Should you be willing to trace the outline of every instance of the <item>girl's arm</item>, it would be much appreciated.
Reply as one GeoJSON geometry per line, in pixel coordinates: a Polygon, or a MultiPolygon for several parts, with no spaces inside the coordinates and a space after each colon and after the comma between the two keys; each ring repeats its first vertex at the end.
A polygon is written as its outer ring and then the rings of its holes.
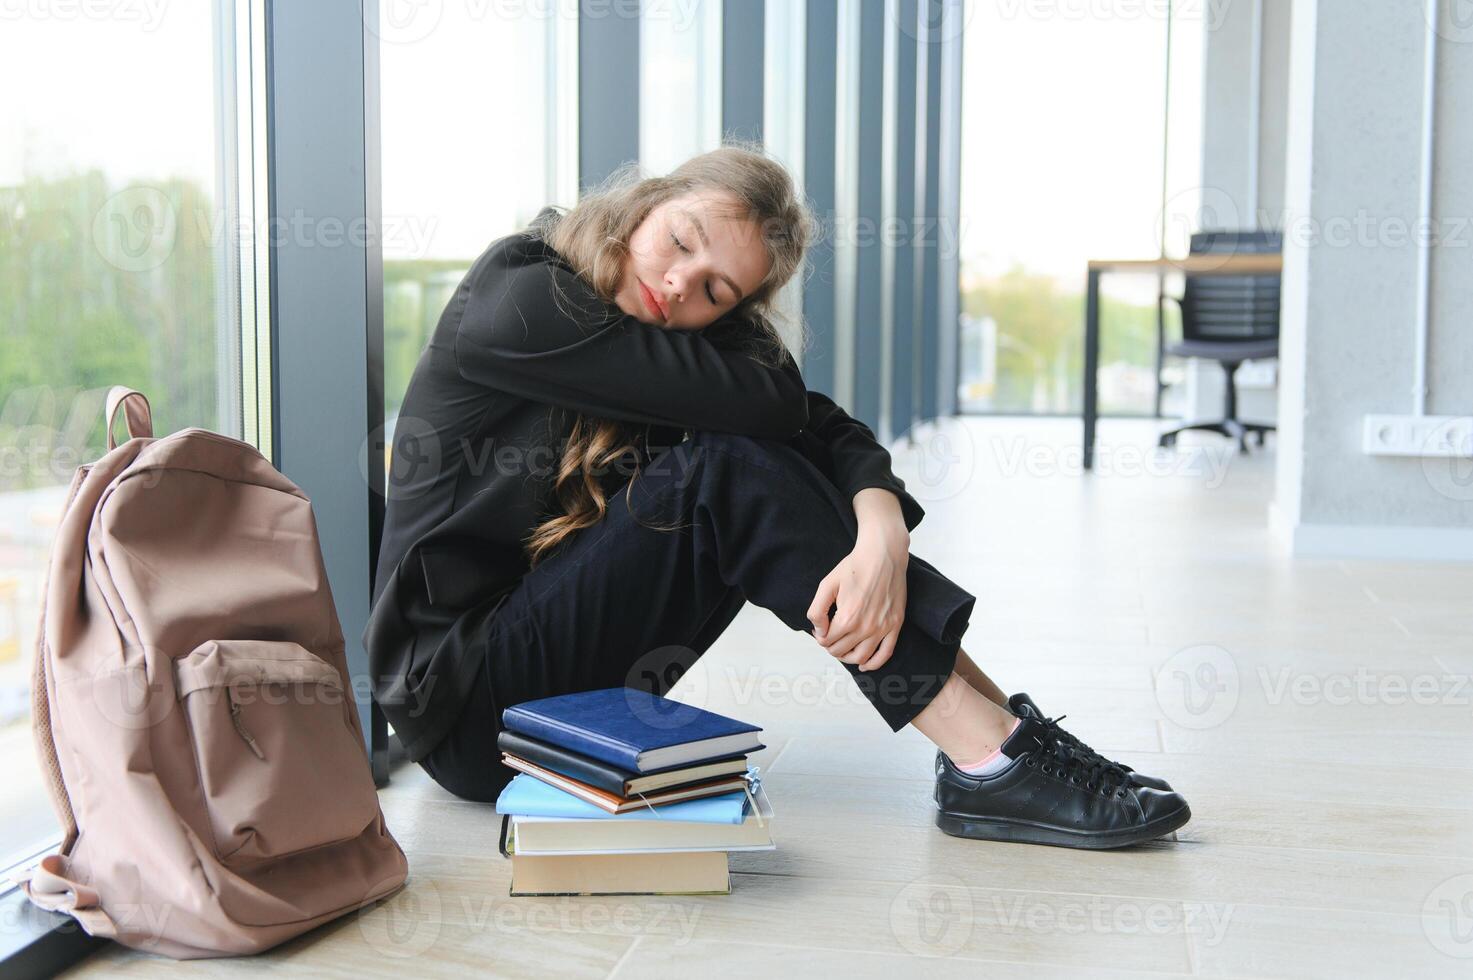
{"type": "Polygon", "coordinates": [[[744,354],[720,348],[698,332],[664,329],[646,324],[600,299],[564,262],[549,257],[538,239],[512,235],[488,249],[466,276],[454,338],[454,356],[461,375],[468,380],[517,395],[605,418],[784,439],[800,432],[809,418],[804,381],[790,355],[779,368],[771,368],[744,354]]]}
{"type": "Polygon", "coordinates": [[[862,525],[874,523],[874,519],[884,520],[894,513],[885,502],[867,504],[855,495],[868,488],[882,488],[891,492],[898,501],[899,513],[907,532],[913,530],[925,514],[924,509],[906,489],[904,482],[892,472],[890,454],[876,439],[872,430],[862,422],[849,415],[826,395],[812,390],[806,392],[808,407],[808,421],[806,429],[828,448],[833,461],[835,482],[856,505],[856,514],[862,525]]]}

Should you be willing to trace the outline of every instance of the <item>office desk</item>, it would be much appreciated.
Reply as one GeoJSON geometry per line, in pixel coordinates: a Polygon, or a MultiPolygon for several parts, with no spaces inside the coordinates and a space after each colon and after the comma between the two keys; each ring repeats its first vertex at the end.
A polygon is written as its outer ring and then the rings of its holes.
{"type": "Polygon", "coordinates": [[[1103,273],[1156,273],[1172,270],[1200,275],[1259,275],[1282,272],[1282,253],[1236,253],[1232,254],[1199,254],[1180,259],[1166,258],[1107,260],[1089,260],[1085,312],[1084,385],[1083,398],[1083,466],[1086,471],[1092,469],[1098,406],[1097,377],[1099,354],[1099,281],[1103,273]]]}

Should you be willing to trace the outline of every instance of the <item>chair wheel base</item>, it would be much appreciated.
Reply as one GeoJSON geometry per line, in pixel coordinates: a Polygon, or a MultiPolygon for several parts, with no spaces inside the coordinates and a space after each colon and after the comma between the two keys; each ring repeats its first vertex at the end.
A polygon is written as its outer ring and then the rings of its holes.
{"type": "Polygon", "coordinates": [[[1180,433],[1188,431],[1210,431],[1236,440],[1241,454],[1249,453],[1248,436],[1252,435],[1257,445],[1261,447],[1265,444],[1266,432],[1275,431],[1275,425],[1256,423],[1247,423],[1234,419],[1226,419],[1188,423],[1160,433],[1158,437],[1158,448],[1169,448],[1175,446],[1180,433]]]}

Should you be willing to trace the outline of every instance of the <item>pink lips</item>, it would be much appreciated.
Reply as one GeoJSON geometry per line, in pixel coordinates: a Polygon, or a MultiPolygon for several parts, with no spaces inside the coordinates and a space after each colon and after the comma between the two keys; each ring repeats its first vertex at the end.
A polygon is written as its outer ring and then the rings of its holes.
{"type": "Polygon", "coordinates": [[[647,288],[641,280],[636,280],[641,292],[643,300],[647,306],[662,322],[668,318],[652,291],[647,288]]]}

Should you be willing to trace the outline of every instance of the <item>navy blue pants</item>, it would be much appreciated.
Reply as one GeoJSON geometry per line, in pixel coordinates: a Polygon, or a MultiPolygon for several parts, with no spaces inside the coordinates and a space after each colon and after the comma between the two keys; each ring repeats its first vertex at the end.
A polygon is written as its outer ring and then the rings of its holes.
{"type": "MultiPolygon", "coordinates": [[[[609,497],[606,517],[566,539],[522,579],[491,617],[484,635],[484,656],[472,693],[449,733],[420,763],[440,785],[461,798],[490,802],[516,773],[501,763],[496,741],[502,709],[522,701],[584,690],[626,686],[664,694],[727,627],[748,600],[770,611],[792,629],[813,632],[806,615],[820,582],[853,548],[858,528],[851,501],[809,455],[782,441],[700,431],[647,459],[638,475],[609,497]]],[[[844,664],[863,695],[895,732],[902,728],[936,696],[952,669],[976,599],[917,556],[909,556],[906,616],[889,661],[871,672],[844,664]]],[[[810,656],[829,656],[815,643],[810,656]]]]}

